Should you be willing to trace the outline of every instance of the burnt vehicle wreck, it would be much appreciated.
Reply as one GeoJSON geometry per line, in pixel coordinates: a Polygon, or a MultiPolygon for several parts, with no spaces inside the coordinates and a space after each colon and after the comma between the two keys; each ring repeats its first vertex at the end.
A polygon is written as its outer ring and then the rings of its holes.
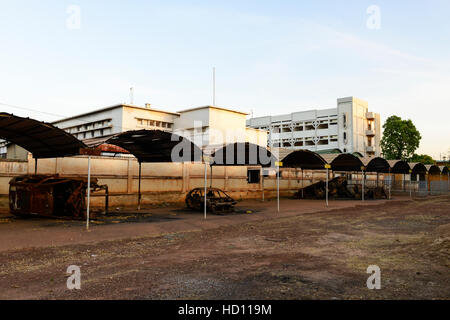
{"type": "MultiPolygon", "coordinates": [[[[214,214],[227,213],[234,212],[234,207],[237,202],[222,190],[217,188],[207,188],[206,193],[206,201],[207,211],[208,211],[214,214]]],[[[204,210],[204,202],[205,188],[197,188],[190,191],[187,195],[185,200],[187,207],[193,210],[204,210]]]]}
{"type": "MultiPolygon", "coordinates": [[[[58,175],[25,175],[11,179],[9,190],[9,202],[10,212],[17,216],[65,217],[75,219],[85,218],[86,214],[86,196],[88,184],[87,178],[73,177],[61,177],[58,175]]],[[[91,193],[104,190],[105,194],[105,215],[108,211],[108,203],[109,197],[107,185],[99,185],[97,178],[91,178],[91,193]]]]}
{"type": "MultiPolygon", "coordinates": [[[[349,184],[347,178],[340,176],[342,177],[337,177],[329,181],[328,190],[330,199],[362,199],[362,191],[363,189],[361,184],[349,184]]],[[[310,185],[299,190],[295,195],[298,199],[325,199],[326,195],[326,182],[320,181],[311,185],[310,185]]],[[[387,199],[387,195],[385,191],[384,187],[373,187],[365,186],[364,191],[364,199],[387,199]]]]}

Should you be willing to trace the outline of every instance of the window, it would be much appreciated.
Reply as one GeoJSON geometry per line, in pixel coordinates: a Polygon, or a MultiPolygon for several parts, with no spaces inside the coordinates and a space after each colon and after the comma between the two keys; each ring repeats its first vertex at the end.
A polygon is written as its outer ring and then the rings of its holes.
{"type": "Polygon", "coordinates": [[[251,184],[258,184],[260,181],[260,170],[258,169],[248,169],[247,175],[248,179],[248,183],[251,184]]]}
{"type": "Polygon", "coordinates": [[[343,114],[343,125],[345,129],[347,126],[347,115],[345,114],[343,114]]]}

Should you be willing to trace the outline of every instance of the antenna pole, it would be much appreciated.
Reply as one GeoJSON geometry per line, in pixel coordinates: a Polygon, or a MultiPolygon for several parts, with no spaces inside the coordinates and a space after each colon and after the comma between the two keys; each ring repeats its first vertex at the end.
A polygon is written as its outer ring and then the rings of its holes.
{"type": "Polygon", "coordinates": [[[130,89],[130,104],[133,105],[134,103],[134,89],[132,86],[130,89]]]}

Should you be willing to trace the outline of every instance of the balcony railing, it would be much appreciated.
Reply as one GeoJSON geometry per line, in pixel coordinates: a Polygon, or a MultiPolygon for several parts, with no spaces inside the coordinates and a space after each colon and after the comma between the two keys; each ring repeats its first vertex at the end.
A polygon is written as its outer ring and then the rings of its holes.
{"type": "Polygon", "coordinates": [[[367,112],[366,114],[366,118],[369,120],[371,120],[375,119],[375,116],[373,112],[367,112]]]}

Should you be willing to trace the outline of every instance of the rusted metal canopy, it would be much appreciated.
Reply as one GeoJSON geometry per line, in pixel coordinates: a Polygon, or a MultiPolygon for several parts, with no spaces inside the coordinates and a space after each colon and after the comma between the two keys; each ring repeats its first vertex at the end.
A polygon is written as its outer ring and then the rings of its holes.
{"type": "Polygon", "coordinates": [[[226,145],[212,154],[212,160],[211,165],[232,166],[240,166],[259,165],[263,167],[274,167],[276,164],[277,158],[267,149],[261,146],[251,143],[245,142],[247,143],[233,143],[226,145]]]}
{"type": "Polygon", "coordinates": [[[367,172],[369,172],[388,173],[390,168],[388,161],[383,158],[379,157],[372,157],[374,158],[364,157],[366,158],[362,158],[362,162],[363,162],[367,172]]]}
{"type": "Polygon", "coordinates": [[[0,138],[20,146],[33,154],[33,158],[52,158],[79,155],[82,148],[86,148],[85,144],[70,134],[48,123],[28,118],[19,117],[12,114],[4,113],[0,113],[0,138]]]}
{"type": "Polygon", "coordinates": [[[391,168],[391,173],[400,174],[406,174],[410,172],[411,168],[408,162],[401,160],[388,160],[388,162],[391,168]]]}
{"type": "Polygon", "coordinates": [[[202,161],[203,154],[201,149],[188,139],[172,133],[159,130],[138,130],[136,131],[128,131],[114,136],[108,139],[105,143],[118,146],[126,150],[135,156],[139,162],[150,162],[154,163],[161,162],[191,162],[202,161]]]}
{"type": "Polygon", "coordinates": [[[412,171],[411,173],[414,174],[425,174],[427,173],[427,169],[424,164],[419,162],[420,163],[409,163],[410,166],[412,171]]]}
{"type": "Polygon", "coordinates": [[[282,161],[284,167],[298,168],[307,169],[324,169],[325,164],[328,164],[321,155],[317,153],[307,150],[297,150],[287,155],[282,161]]]}
{"type": "Polygon", "coordinates": [[[323,154],[322,156],[327,163],[331,165],[331,169],[334,171],[361,171],[364,165],[360,158],[352,154],[345,153],[347,154],[323,154]]]}
{"type": "Polygon", "coordinates": [[[439,175],[441,172],[440,168],[438,166],[434,165],[425,165],[425,167],[426,167],[429,174],[432,175],[439,175]]]}

